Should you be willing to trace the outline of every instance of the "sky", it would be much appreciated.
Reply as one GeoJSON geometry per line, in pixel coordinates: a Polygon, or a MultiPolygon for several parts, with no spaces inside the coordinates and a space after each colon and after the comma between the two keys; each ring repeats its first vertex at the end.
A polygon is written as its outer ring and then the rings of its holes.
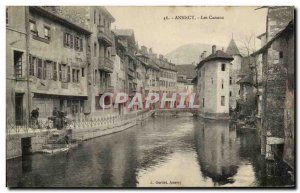
{"type": "MultiPolygon", "coordinates": [[[[112,28],[134,29],[135,38],[139,46],[144,45],[153,48],[154,52],[161,54],[166,54],[179,47],[186,44],[194,43],[215,44],[226,48],[233,35],[233,37],[238,45],[238,46],[242,46],[244,40],[248,39],[251,36],[255,37],[265,32],[266,20],[266,9],[261,9],[255,10],[256,7],[173,7],[169,6],[161,7],[106,7],[116,20],[112,25],[112,28]],[[194,16],[196,20],[174,20],[176,19],[163,20],[167,16],[170,18],[178,16],[194,16]],[[200,19],[206,17],[212,16],[217,17],[222,17],[225,19],[200,19]]],[[[260,46],[258,38],[255,42],[255,46],[259,48],[260,46]]]]}

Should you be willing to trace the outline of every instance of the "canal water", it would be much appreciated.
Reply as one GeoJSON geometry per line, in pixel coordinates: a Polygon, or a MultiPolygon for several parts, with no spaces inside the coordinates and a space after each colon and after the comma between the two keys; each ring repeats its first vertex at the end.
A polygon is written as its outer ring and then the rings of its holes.
{"type": "Polygon", "coordinates": [[[242,130],[226,121],[217,121],[207,120],[191,117],[157,117],[145,120],[142,124],[118,133],[101,137],[86,141],[79,147],[67,153],[62,153],[54,155],[36,154],[7,161],[7,186],[12,187],[155,187],[159,186],[178,187],[245,187],[268,186],[289,186],[293,184],[282,163],[266,163],[260,155],[260,148],[255,131],[242,130]]]}

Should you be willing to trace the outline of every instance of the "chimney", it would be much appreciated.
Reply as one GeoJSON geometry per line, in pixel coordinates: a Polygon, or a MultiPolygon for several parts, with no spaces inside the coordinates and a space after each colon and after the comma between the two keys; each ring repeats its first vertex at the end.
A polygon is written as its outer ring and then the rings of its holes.
{"type": "Polygon", "coordinates": [[[213,45],[212,48],[212,54],[215,54],[216,52],[216,45],[213,45]]]}
{"type": "Polygon", "coordinates": [[[163,59],[164,58],[162,54],[159,54],[159,59],[163,59]]]}
{"type": "Polygon", "coordinates": [[[145,46],[141,46],[141,49],[142,53],[147,54],[147,47],[145,46]]]}
{"type": "Polygon", "coordinates": [[[153,53],[152,48],[149,48],[149,54],[152,55],[153,53]]]}
{"type": "Polygon", "coordinates": [[[200,63],[203,59],[203,51],[199,57],[199,61],[200,63]]]}
{"type": "Polygon", "coordinates": [[[207,51],[205,49],[203,52],[203,56],[202,56],[204,60],[206,57],[206,55],[207,51]]]}

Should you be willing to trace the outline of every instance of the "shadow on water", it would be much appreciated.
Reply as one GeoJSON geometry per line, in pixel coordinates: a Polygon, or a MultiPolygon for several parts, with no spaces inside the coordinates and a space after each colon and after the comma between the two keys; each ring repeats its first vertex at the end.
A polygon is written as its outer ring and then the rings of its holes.
{"type": "Polygon", "coordinates": [[[287,172],[285,165],[282,161],[268,162],[264,158],[260,153],[260,144],[259,139],[255,130],[251,130],[236,128],[236,125],[228,121],[222,121],[202,119],[194,119],[194,133],[197,155],[202,175],[212,179],[214,186],[235,186],[239,187],[258,186],[270,187],[275,186],[290,186],[294,184],[287,172]]]}
{"type": "Polygon", "coordinates": [[[260,155],[260,149],[255,132],[241,131],[228,121],[216,121],[200,119],[189,117],[156,117],[144,121],[142,125],[138,125],[122,132],[85,141],[81,146],[67,153],[61,153],[54,155],[39,154],[29,155],[7,161],[7,183],[9,187],[143,187],[153,185],[161,186],[158,184],[151,184],[157,180],[175,179],[181,181],[183,186],[247,186],[284,186],[292,183],[284,172],[284,167],[279,163],[268,164],[260,155]]]}

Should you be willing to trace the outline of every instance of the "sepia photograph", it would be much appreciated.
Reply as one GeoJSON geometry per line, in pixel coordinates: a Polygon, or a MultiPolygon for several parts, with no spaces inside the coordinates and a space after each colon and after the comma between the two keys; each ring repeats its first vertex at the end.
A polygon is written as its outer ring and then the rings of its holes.
{"type": "Polygon", "coordinates": [[[5,92],[5,134],[6,185],[7,189],[42,188],[249,188],[283,188],[296,189],[296,151],[295,118],[296,114],[295,33],[295,6],[89,6],[61,6],[24,6],[6,5],[5,92]]]}

